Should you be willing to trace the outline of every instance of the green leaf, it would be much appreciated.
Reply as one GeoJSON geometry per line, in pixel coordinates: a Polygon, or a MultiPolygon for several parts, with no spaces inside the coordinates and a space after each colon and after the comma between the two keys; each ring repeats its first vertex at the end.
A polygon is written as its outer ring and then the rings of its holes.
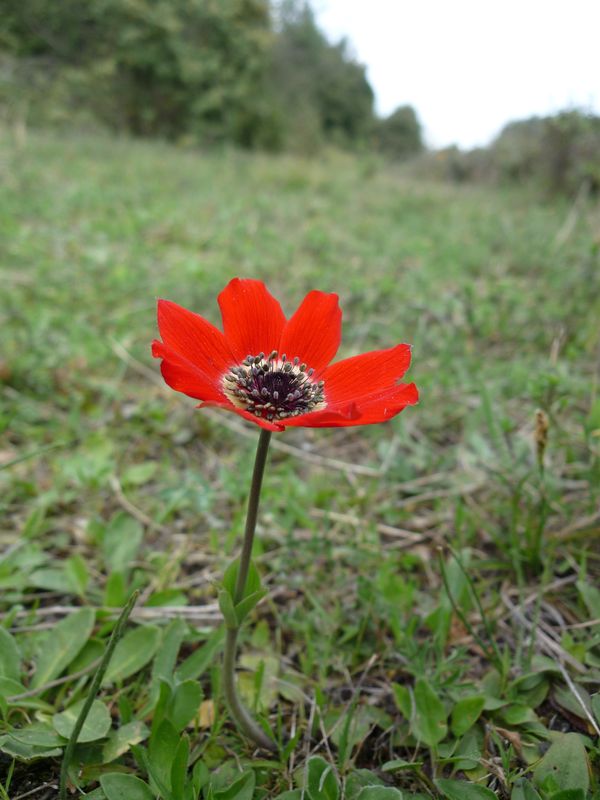
{"type": "Polygon", "coordinates": [[[157,784],[163,794],[167,793],[162,789],[171,789],[171,768],[176,756],[180,740],[179,735],[170,721],[165,718],[151,735],[148,750],[148,765],[150,776],[157,784]]]}
{"type": "Polygon", "coordinates": [[[302,790],[298,789],[286,791],[281,794],[277,795],[273,800],[303,800],[303,795],[302,790]]]}
{"type": "Polygon", "coordinates": [[[463,698],[457,702],[452,711],[451,718],[451,729],[454,736],[461,737],[465,733],[473,726],[480,716],[485,704],[485,698],[482,696],[472,696],[463,698]]]}
{"type": "Polygon", "coordinates": [[[584,581],[581,580],[576,583],[576,586],[582,599],[586,606],[591,619],[600,619],[600,589],[584,581]]]}
{"type": "Polygon", "coordinates": [[[122,726],[119,729],[110,731],[107,742],[104,744],[102,752],[102,763],[109,763],[125,753],[129,750],[131,746],[138,744],[146,739],[150,731],[143,722],[135,720],[122,726]]]}
{"type": "Polygon", "coordinates": [[[541,800],[540,796],[530,782],[524,778],[520,778],[515,781],[512,791],[510,800],[541,800]]]}
{"type": "Polygon", "coordinates": [[[597,723],[600,724],[600,692],[592,695],[590,701],[591,709],[595,718],[597,723]]]}
{"type": "Polygon", "coordinates": [[[65,574],[69,584],[79,596],[84,596],[89,580],[89,575],[86,563],[80,554],[76,554],[68,559],[65,564],[65,574]]]}
{"type": "MultiPolygon", "coordinates": [[[[249,565],[247,578],[242,598],[243,600],[263,588],[260,575],[253,561],[251,561],[249,565]]],[[[235,595],[235,588],[239,567],[239,559],[235,559],[227,568],[223,576],[222,587],[228,591],[233,599],[235,595]]]]}
{"type": "Polygon", "coordinates": [[[202,676],[216,659],[223,646],[225,631],[222,626],[211,633],[205,643],[197,650],[184,660],[175,673],[176,679],[181,680],[192,679],[196,679],[202,676]]]}
{"type": "Polygon", "coordinates": [[[114,682],[123,680],[139,671],[151,661],[157,650],[160,642],[161,632],[157,626],[149,625],[142,625],[130,631],[118,642],[102,683],[104,686],[114,682]]]}
{"type": "MultiPolygon", "coordinates": [[[[108,709],[101,701],[96,699],[92,703],[85,721],[77,739],[78,743],[89,742],[104,738],[108,733],[111,727],[111,719],[108,709]]],[[[52,723],[55,730],[62,736],[67,739],[71,736],[80,712],[85,702],[85,697],[64,711],[53,716],[52,723]]]]}
{"type": "Polygon", "coordinates": [[[127,600],[127,594],[125,578],[121,572],[114,572],[108,576],[104,591],[104,597],[103,601],[105,606],[109,608],[120,608],[124,606],[127,600]]]}
{"type": "Polygon", "coordinates": [[[410,721],[412,714],[412,701],[410,691],[408,687],[402,684],[393,684],[392,687],[396,704],[399,710],[405,718],[410,721]]]}
{"type": "Polygon", "coordinates": [[[403,795],[399,790],[393,787],[371,786],[362,789],[357,798],[357,800],[403,800],[403,795]]]}
{"type": "Polygon", "coordinates": [[[30,761],[42,758],[54,758],[62,755],[62,747],[58,747],[50,748],[38,745],[33,745],[22,742],[9,735],[4,736],[0,736],[0,751],[11,757],[16,758],[21,761],[30,761]]]}
{"type": "Polygon", "coordinates": [[[442,779],[435,781],[437,787],[448,800],[496,800],[496,794],[489,789],[479,785],[456,780],[442,779]]]}
{"type": "Polygon", "coordinates": [[[439,743],[447,735],[447,714],[441,701],[431,686],[425,678],[417,678],[414,690],[415,712],[412,722],[413,733],[418,740],[431,747],[439,743]]]}
{"type": "Polygon", "coordinates": [[[260,601],[267,593],[267,590],[263,589],[259,589],[259,590],[247,596],[235,606],[235,614],[239,624],[241,624],[246,617],[250,612],[260,601]]]}
{"type": "Polygon", "coordinates": [[[125,512],[117,512],[111,519],[104,532],[102,547],[106,567],[109,572],[125,571],[130,567],[131,563],[137,556],[143,537],[143,527],[139,521],[125,512]]]}
{"type": "Polygon", "coordinates": [[[463,771],[476,769],[479,765],[482,757],[483,740],[484,736],[483,731],[478,727],[471,727],[463,737],[459,740],[454,749],[452,757],[453,768],[456,770],[463,770],[463,771]]]}
{"type": "Polygon", "coordinates": [[[253,800],[256,778],[254,771],[248,770],[241,775],[235,782],[225,789],[213,792],[215,800],[253,800]]]}
{"type": "Polygon", "coordinates": [[[183,736],[180,741],[173,760],[171,768],[171,784],[172,800],[184,800],[184,793],[186,782],[189,754],[189,740],[187,736],[183,736]]]}
{"type": "Polygon", "coordinates": [[[160,680],[168,682],[172,681],[176,662],[179,651],[188,629],[187,623],[178,618],[171,621],[164,630],[159,648],[153,663],[151,677],[152,684],[150,693],[149,708],[153,708],[158,698],[160,680]]]}
{"type": "Polygon", "coordinates": [[[367,769],[358,769],[352,771],[347,777],[345,783],[345,800],[356,800],[363,788],[368,787],[386,786],[378,775],[367,769]]]}
{"type": "Polygon", "coordinates": [[[549,798],[549,800],[586,800],[586,792],[582,789],[565,789],[552,794],[549,798]]]}
{"type": "Polygon", "coordinates": [[[47,748],[55,747],[64,743],[64,739],[48,724],[40,722],[35,722],[23,728],[13,728],[10,732],[10,736],[14,739],[24,744],[47,748]]]}
{"type": "Polygon", "coordinates": [[[201,685],[195,681],[185,681],[177,686],[174,692],[169,705],[167,716],[172,723],[176,731],[181,732],[186,726],[197,714],[203,697],[203,691],[201,685]]]}
{"type": "Polygon", "coordinates": [[[20,656],[16,641],[9,631],[0,626],[0,676],[18,682],[20,678],[21,669],[20,666],[20,656]]]}
{"type": "Polygon", "coordinates": [[[0,696],[7,698],[16,695],[26,692],[26,688],[20,681],[16,681],[10,678],[4,677],[0,677],[0,696]]]}
{"type": "Polygon", "coordinates": [[[133,465],[124,470],[121,476],[121,483],[124,487],[133,486],[140,486],[146,483],[153,477],[157,470],[158,464],[153,461],[133,465]]]}
{"type": "Polygon", "coordinates": [[[86,607],[74,612],[57,624],[44,640],[37,658],[36,671],[31,683],[31,688],[39,688],[60,675],[69,664],[78,654],[85,644],[92,632],[95,618],[94,610],[86,607]]]}
{"type": "Polygon", "coordinates": [[[117,773],[108,773],[100,777],[100,784],[106,796],[107,800],[155,800],[155,795],[144,781],[132,775],[117,773]]]}
{"type": "Polygon", "coordinates": [[[582,789],[587,792],[590,782],[590,768],[584,744],[580,735],[576,733],[556,734],[552,744],[534,771],[533,777],[536,785],[541,786],[548,777],[552,776],[558,789],[582,789]]]}
{"type": "Polygon", "coordinates": [[[227,589],[221,589],[218,593],[218,601],[221,612],[224,618],[226,627],[230,629],[237,629],[239,625],[231,594],[227,589]]]}
{"type": "Polygon", "coordinates": [[[395,759],[384,763],[381,768],[383,772],[391,772],[405,770],[416,770],[423,766],[424,761],[412,761],[410,762],[403,759],[395,759]]]}
{"type": "Polygon", "coordinates": [[[310,800],[338,800],[340,793],[338,782],[332,766],[325,761],[322,757],[314,756],[308,761],[307,790],[310,800]]]}

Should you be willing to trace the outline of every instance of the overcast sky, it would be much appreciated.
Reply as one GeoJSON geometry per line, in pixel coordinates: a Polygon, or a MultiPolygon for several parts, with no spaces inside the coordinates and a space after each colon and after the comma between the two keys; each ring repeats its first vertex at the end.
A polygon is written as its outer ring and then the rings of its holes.
{"type": "Polygon", "coordinates": [[[318,24],[334,42],[346,35],[357,59],[367,66],[368,77],[376,95],[377,111],[384,116],[403,103],[415,106],[429,144],[438,147],[456,143],[465,148],[487,143],[508,121],[576,106],[600,113],[600,0],[386,0],[313,0],[318,24]]]}

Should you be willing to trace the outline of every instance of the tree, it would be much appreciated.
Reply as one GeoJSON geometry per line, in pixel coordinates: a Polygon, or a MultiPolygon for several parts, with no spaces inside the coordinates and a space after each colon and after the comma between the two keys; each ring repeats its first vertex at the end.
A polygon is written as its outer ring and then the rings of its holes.
{"type": "Polygon", "coordinates": [[[416,113],[412,106],[405,105],[398,108],[386,118],[379,121],[376,130],[376,139],[378,147],[383,153],[394,159],[406,159],[419,153],[423,150],[422,129],[416,113]]]}

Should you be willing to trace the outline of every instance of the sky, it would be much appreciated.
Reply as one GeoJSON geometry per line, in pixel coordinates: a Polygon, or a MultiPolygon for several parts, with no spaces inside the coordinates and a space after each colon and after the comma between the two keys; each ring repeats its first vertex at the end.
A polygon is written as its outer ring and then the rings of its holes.
{"type": "Polygon", "coordinates": [[[312,4],[319,26],[333,42],[346,37],[356,58],[367,67],[367,76],[376,96],[376,112],[386,116],[399,105],[410,104],[417,110],[428,145],[441,148],[455,143],[464,148],[488,144],[507,122],[575,107],[600,114],[600,0],[363,0],[315,0],[312,4]]]}

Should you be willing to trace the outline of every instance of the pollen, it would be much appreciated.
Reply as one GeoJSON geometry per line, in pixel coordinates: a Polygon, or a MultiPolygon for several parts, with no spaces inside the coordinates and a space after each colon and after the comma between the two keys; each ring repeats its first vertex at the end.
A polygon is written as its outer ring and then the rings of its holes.
{"type": "Polygon", "coordinates": [[[309,368],[296,357],[289,361],[286,354],[279,355],[277,351],[273,351],[267,357],[263,352],[255,356],[249,354],[242,363],[232,367],[223,377],[223,391],[233,405],[268,421],[279,420],[323,409],[326,405],[324,395],[324,382],[313,380],[314,370],[309,368]]]}

